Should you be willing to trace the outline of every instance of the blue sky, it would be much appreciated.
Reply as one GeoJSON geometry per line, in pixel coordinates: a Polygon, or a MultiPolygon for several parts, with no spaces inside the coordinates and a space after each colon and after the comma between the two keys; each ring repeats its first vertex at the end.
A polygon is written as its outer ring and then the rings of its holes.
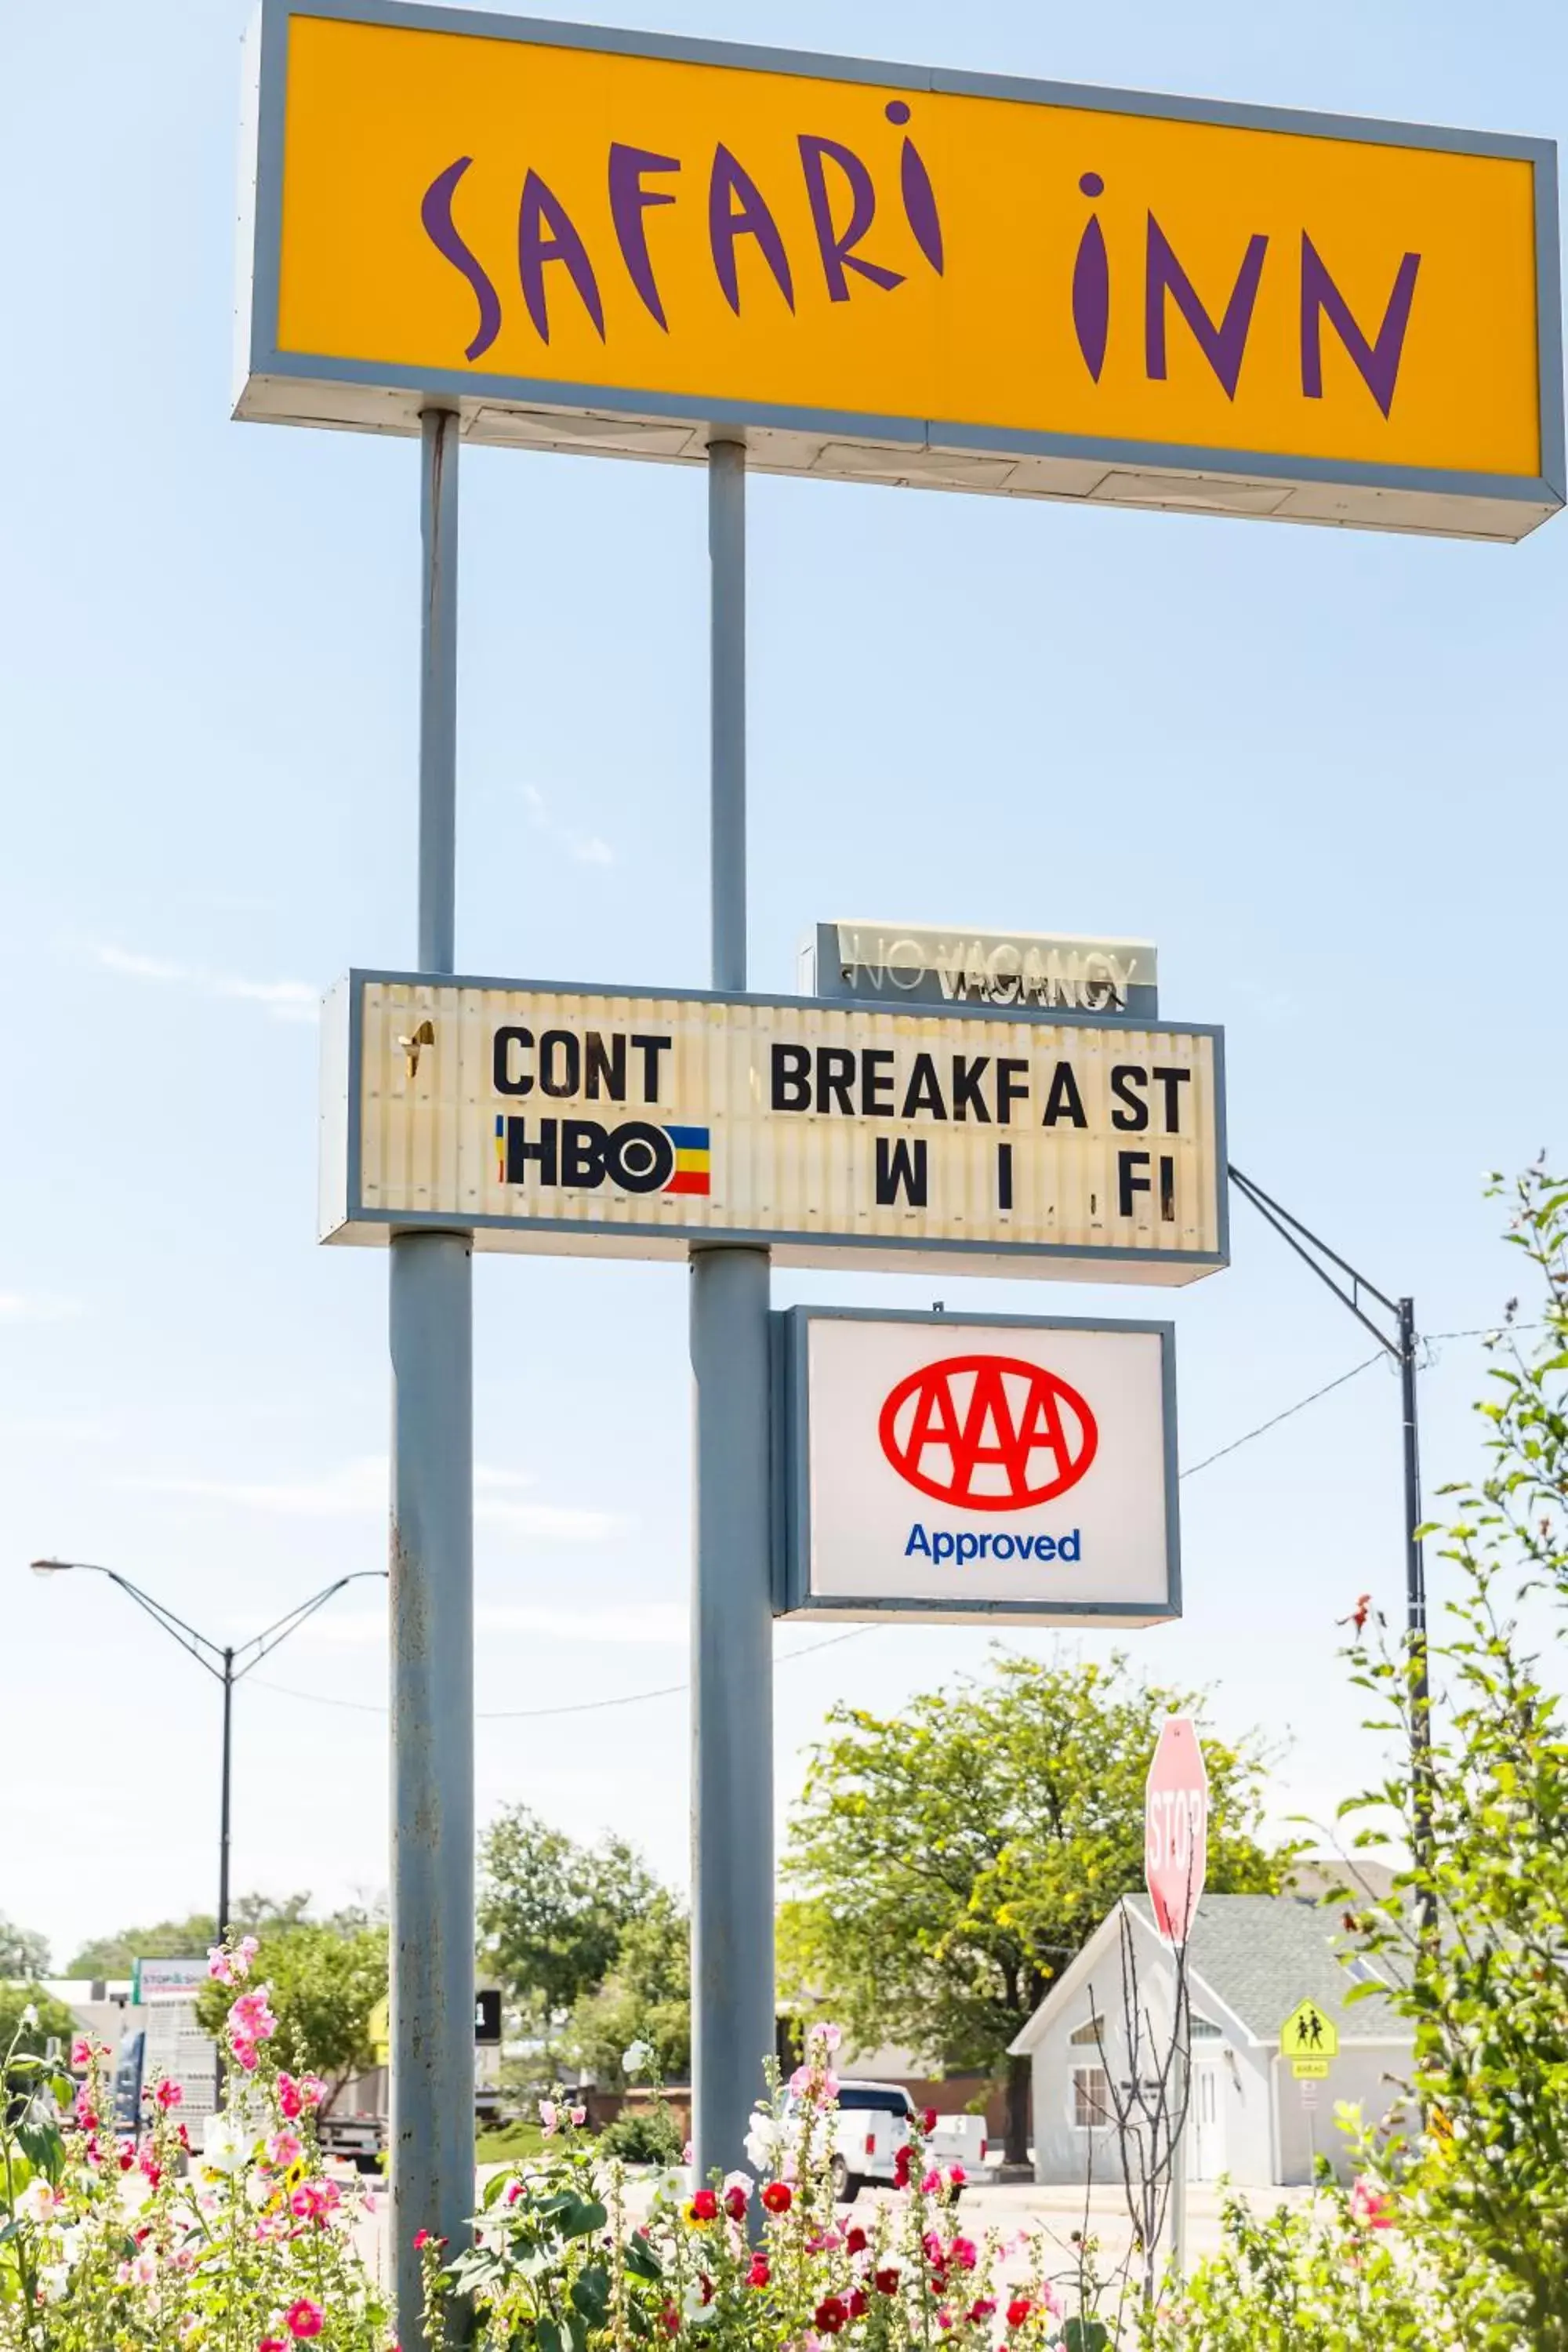
{"type": "MultiPolygon", "coordinates": [[[[41,1550],[108,1561],[222,1638],[241,1638],[334,1574],[383,1562],[387,1397],[384,1260],[313,1247],[317,992],[345,965],[412,960],[417,492],[412,445],[227,422],[239,4],[149,0],[137,8],[60,3],[5,17],[8,468],[0,690],[7,811],[0,898],[10,1133],[0,1171],[0,1599],[9,1764],[0,1799],[0,1906],[68,1947],[91,1930],[213,1900],[216,1692],[108,1586],[25,1574],[41,1550]]],[[[1562,1086],[1557,848],[1565,524],[1511,550],[763,479],[751,492],[753,984],[787,990],[807,926],[836,912],[1154,937],[1168,1013],[1227,1025],[1232,1150],[1239,1163],[1445,1332],[1486,1324],[1517,1277],[1480,1181],[1554,1138],[1562,1086]]],[[[464,455],[459,965],[572,980],[700,985],[706,980],[704,488],[689,471],[482,450],[464,455]]],[[[534,1713],[681,1682],[689,1549],[685,1276],[674,1268],[491,1260],[477,1269],[480,1811],[521,1799],[582,1834],[613,1823],[685,1874],[687,1722],[679,1695],[583,1716],[534,1713]]],[[[1568,25],[1531,5],[1106,5],[1091,11],[859,0],[620,0],[625,25],[1554,135],[1568,84],[1568,25]]],[[[1396,1384],[1377,1368],[1185,1486],[1186,1621],[1127,1643],[1148,1670],[1213,1684],[1216,1721],[1261,1727],[1280,1749],[1276,1810],[1327,1810],[1372,1764],[1333,1625],[1365,1587],[1395,1610],[1402,1595],[1396,1384]]],[[[385,1884],[384,1659],[377,1587],[357,1586],[245,1688],[237,1742],[236,1884],[335,1900],[385,1884]]],[[[1371,1344],[1238,1203],[1232,1270],[1176,1297],[1184,1459],[1193,1463],[1357,1362],[1371,1344]]],[[[789,1626],[778,1641],[780,1802],[834,1697],[882,1707],[984,1656],[983,1634],[889,1628],[805,1658],[818,1633],[789,1626]]],[[[1161,1308],[1168,1297],[1039,1285],[791,1275],[777,1297],[1110,1313],[1161,1308]]],[[[1445,1342],[1423,1383],[1429,1485],[1470,1461],[1478,1348],[1445,1342]]]]}

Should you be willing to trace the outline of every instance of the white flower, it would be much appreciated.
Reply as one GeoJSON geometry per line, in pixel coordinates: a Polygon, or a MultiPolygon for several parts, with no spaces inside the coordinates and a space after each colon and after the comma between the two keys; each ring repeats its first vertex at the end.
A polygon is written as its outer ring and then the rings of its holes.
{"type": "Polygon", "coordinates": [[[211,2118],[206,2125],[201,2161],[204,2171],[216,2174],[233,2174],[242,2169],[251,2156],[257,2144],[257,2137],[247,2132],[232,2115],[221,2114],[211,2118]]]}
{"type": "Polygon", "coordinates": [[[647,2041],[639,2038],[634,2041],[621,2054],[621,2067],[628,2079],[634,2079],[648,2067],[654,2056],[653,2049],[647,2041]]]}
{"type": "Polygon", "coordinates": [[[698,2326],[711,2324],[718,2316],[717,2305],[710,2298],[705,2298],[700,2282],[695,2281],[686,2289],[683,2300],[684,2316],[689,2324],[698,2326]]]}
{"type": "Polygon", "coordinates": [[[20,2023],[24,2028],[37,2028],[39,2022],[39,2015],[37,2006],[29,2002],[21,2010],[20,2023]]]}
{"type": "Polygon", "coordinates": [[[752,2112],[750,2127],[744,2141],[746,2155],[758,2173],[769,2172],[780,2137],[780,2126],[766,2108],[758,2107],[752,2112]]]}
{"type": "Polygon", "coordinates": [[[47,2225],[63,2207],[66,2201],[63,2192],[58,2192],[45,2178],[34,2179],[21,2193],[16,2201],[16,2210],[21,2216],[37,2224],[47,2225]]]}

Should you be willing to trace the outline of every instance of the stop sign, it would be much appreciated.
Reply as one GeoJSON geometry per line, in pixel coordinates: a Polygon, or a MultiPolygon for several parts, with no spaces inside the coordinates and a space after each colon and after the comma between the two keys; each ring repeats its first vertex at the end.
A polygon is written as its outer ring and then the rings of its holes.
{"type": "Polygon", "coordinates": [[[1206,1868],[1208,1781],[1196,1727],[1189,1717],[1171,1717],[1163,1720],[1146,1786],[1145,1825],[1145,1874],[1158,1930],[1168,1943],[1185,1944],[1204,1886],[1206,1868]]]}

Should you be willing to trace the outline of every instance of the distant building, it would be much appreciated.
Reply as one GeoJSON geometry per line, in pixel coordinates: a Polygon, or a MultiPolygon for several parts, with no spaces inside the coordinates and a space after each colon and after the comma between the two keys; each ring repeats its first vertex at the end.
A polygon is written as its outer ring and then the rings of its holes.
{"type": "MultiPolygon", "coordinates": [[[[1242,2187],[1306,2184],[1312,2177],[1316,2154],[1328,2155],[1344,2178],[1350,2169],[1333,2115],[1337,2101],[1356,2104],[1374,2122],[1395,2105],[1412,2057],[1412,2030],[1382,1990],[1371,1990],[1346,2005],[1353,1989],[1388,1983],[1387,1963],[1356,1954],[1338,1915],[1298,1895],[1220,1895],[1203,1899],[1187,1949],[1193,2058],[1188,2179],[1211,2182],[1224,2176],[1242,2187]],[[1299,2083],[1279,2051],[1280,2027],[1303,2000],[1311,2000],[1338,2034],[1339,2047],[1323,2081],[1299,2083]]],[[[1135,1895],[1112,1910],[1047,1995],[1011,2047],[1031,2059],[1036,2179],[1057,2185],[1121,2179],[1107,2075],[1125,2081],[1129,2064],[1119,1918],[1129,1917],[1141,2006],[1152,2011],[1156,2036],[1167,2043],[1175,1982],[1172,1955],[1155,1932],[1148,1900],[1135,1895]]]]}

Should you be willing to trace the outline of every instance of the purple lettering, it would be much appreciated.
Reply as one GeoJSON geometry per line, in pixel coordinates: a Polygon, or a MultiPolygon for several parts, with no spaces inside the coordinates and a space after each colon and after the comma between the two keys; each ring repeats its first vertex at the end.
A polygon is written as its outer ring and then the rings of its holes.
{"type": "Polygon", "coordinates": [[[1160,382],[1167,379],[1166,296],[1171,294],[1228,398],[1235,398],[1268,243],[1268,236],[1256,233],[1250,239],[1221,320],[1216,327],[1152,211],[1148,215],[1145,295],[1145,354],[1147,377],[1160,382]]]}
{"type": "MultiPolygon", "coordinates": [[[[942,233],[932,184],[926,166],[910,135],[903,140],[900,155],[900,185],[907,221],[925,258],[938,276],[944,272],[944,253],[942,233]]],[[[909,102],[900,100],[889,102],[885,109],[886,118],[896,125],[907,124],[911,117],[909,102]]]]}
{"type": "Polygon", "coordinates": [[[725,298],[738,317],[741,308],[735,241],[742,235],[753,236],[792,312],[795,306],[792,275],[783,239],[761,191],[729,149],[721,142],[716,149],[710,186],[710,238],[715,268],[725,298]]]}
{"type": "Polygon", "coordinates": [[[622,257],[637,294],[660,328],[668,329],[649,255],[644,214],[648,208],[674,204],[672,193],[644,188],[641,180],[647,172],[679,173],[679,160],[615,142],[610,148],[608,170],[609,196],[612,218],[622,257]]]}
{"type": "Polygon", "coordinates": [[[798,142],[811,210],[830,299],[837,302],[850,299],[846,271],[850,268],[883,290],[890,290],[904,281],[902,275],[858,256],[853,249],[870,229],[876,212],[876,189],[868,167],[851,150],[837,142],[810,134],[800,134],[798,142]],[[852,215],[843,233],[836,231],[824,165],[829,157],[838,167],[849,185],[852,215]]]}
{"type": "MultiPolygon", "coordinates": [[[[1072,285],[1072,311],[1075,332],[1080,352],[1093,381],[1100,382],[1107,349],[1110,306],[1110,270],[1105,238],[1098,215],[1091,215],[1081,235],[1075,260],[1072,285]]],[[[1093,198],[1103,193],[1104,183],[1099,173],[1086,172],[1079,180],[1080,192],[1093,198]]]]}
{"type": "Polygon", "coordinates": [[[602,341],[605,331],[602,302],[588,253],[566,210],[543,180],[531,167],[524,181],[519,219],[519,268],[525,301],[535,330],[547,345],[551,340],[544,278],[545,267],[552,262],[563,263],[602,341]]]}
{"type": "Polygon", "coordinates": [[[1307,398],[1322,398],[1321,320],[1326,314],[1386,420],[1390,415],[1421,257],[1406,251],[1400,264],[1375,342],[1369,343],[1306,231],[1302,236],[1300,330],[1302,392],[1307,398]]]}
{"type": "Polygon", "coordinates": [[[420,212],[421,225],[439,253],[467,279],[479,304],[479,321],[473,340],[466,347],[465,357],[473,362],[495,341],[501,324],[501,306],[492,281],[454,226],[451,204],[456,188],[473,161],[466,155],[454,162],[435,178],[422,198],[420,212]]]}

